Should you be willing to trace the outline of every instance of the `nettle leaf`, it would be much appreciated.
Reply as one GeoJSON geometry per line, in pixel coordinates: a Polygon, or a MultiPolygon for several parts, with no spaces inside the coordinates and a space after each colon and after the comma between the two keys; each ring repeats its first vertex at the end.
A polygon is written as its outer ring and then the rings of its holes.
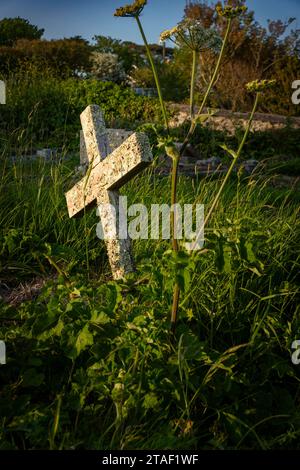
{"type": "Polygon", "coordinates": [[[233,157],[233,159],[237,159],[238,157],[237,153],[233,150],[227,147],[226,144],[220,144],[220,147],[233,157]]]}
{"type": "Polygon", "coordinates": [[[112,282],[107,284],[106,289],[106,300],[107,304],[105,310],[107,310],[107,312],[111,313],[115,312],[120,303],[123,299],[122,294],[122,287],[119,285],[115,283],[112,282]]]}
{"type": "Polygon", "coordinates": [[[45,331],[49,330],[54,327],[57,323],[59,318],[59,310],[57,310],[53,309],[53,310],[45,312],[37,317],[34,322],[32,328],[32,333],[33,335],[38,337],[44,333],[45,331]]]}
{"type": "Polygon", "coordinates": [[[157,149],[158,149],[160,154],[166,153],[169,157],[173,158],[175,154],[174,152],[176,152],[176,147],[173,138],[169,136],[170,137],[162,137],[158,139],[157,149]]]}
{"type": "Polygon", "coordinates": [[[111,322],[111,318],[104,312],[100,312],[100,313],[94,310],[92,313],[91,318],[91,322],[96,324],[100,324],[104,325],[109,323],[111,322]]]}
{"type": "Polygon", "coordinates": [[[88,346],[89,346],[93,345],[94,341],[93,335],[89,330],[88,325],[85,325],[84,327],[79,334],[76,341],[75,346],[76,357],[79,356],[82,351],[88,346]]]}

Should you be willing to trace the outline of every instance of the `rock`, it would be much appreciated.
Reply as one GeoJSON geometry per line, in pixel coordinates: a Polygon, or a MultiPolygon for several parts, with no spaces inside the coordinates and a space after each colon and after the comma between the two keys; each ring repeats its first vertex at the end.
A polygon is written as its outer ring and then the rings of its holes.
{"type": "Polygon", "coordinates": [[[196,165],[199,166],[203,166],[218,167],[222,162],[220,158],[218,157],[212,157],[208,159],[198,160],[197,159],[196,165]]]}
{"type": "Polygon", "coordinates": [[[56,159],[57,157],[57,149],[53,148],[54,149],[48,148],[43,148],[45,149],[41,149],[37,150],[36,155],[38,157],[46,159],[44,160],[49,160],[56,159]]]}
{"type": "Polygon", "coordinates": [[[240,167],[244,168],[245,171],[250,174],[255,170],[258,165],[259,162],[257,160],[251,159],[243,162],[240,166],[240,167]]]}

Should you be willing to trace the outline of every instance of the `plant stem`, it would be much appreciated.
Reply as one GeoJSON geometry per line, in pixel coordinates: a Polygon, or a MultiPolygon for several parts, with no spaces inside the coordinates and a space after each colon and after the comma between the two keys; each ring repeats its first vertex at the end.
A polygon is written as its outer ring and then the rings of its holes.
{"type": "MultiPolygon", "coordinates": [[[[172,178],[171,185],[171,208],[172,206],[171,215],[172,241],[172,247],[174,252],[179,252],[179,247],[176,232],[177,220],[176,213],[177,191],[178,173],[178,169],[180,154],[178,153],[173,159],[172,173],[171,178],[172,178]]],[[[173,335],[175,334],[177,317],[178,308],[179,304],[180,292],[180,287],[177,281],[175,281],[173,292],[173,298],[171,316],[171,331],[173,335]]]]}
{"type": "Polygon", "coordinates": [[[173,293],[173,300],[171,316],[171,332],[174,336],[176,330],[177,316],[178,309],[180,297],[180,287],[178,283],[176,282],[174,286],[173,293]]]}
{"type": "Polygon", "coordinates": [[[200,235],[204,227],[206,226],[218,203],[225,186],[230,176],[237,161],[240,156],[250,131],[251,127],[258,104],[260,94],[257,92],[254,105],[242,140],[236,153],[236,156],[232,160],[231,164],[220,187],[218,192],[215,197],[207,215],[206,216],[203,224],[197,235],[192,247],[192,250],[195,249],[197,243],[200,235]]]}
{"type": "Polygon", "coordinates": [[[171,220],[172,242],[172,247],[175,252],[178,252],[179,247],[178,245],[178,241],[176,235],[176,214],[177,192],[178,174],[179,156],[180,158],[179,152],[177,157],[177,155],[173,157],[172,161],[173,163],[172,167],[171,180],[171,205],[172,209],[171,214],[171,220]]]}
{"type": "MultiPolygon", "coordinates": [[[[175,252],[179,251],[178,241],[176,235],[176,216],[175,207],[177,199],[178,164],[179,165],[180,154],[177,155],[172,159],[171,188],[171,206],[173,207],[173,211],[171,211],[171,220],[172,242],[172,247],[175,252]]],[[[142,25],[138,16],[135,17],[141,34],[146,48],[148,59],[150,63],[155,81],[166,129],[169,135],[169,128],[168,119],[165,106],[162,95],[161,86],[156,68],[142,25]]],[[[175,332],[177,315],[180,293],[180,287],[176,281],[174,288],[173,295],[173,301],[171,317],[171,330],[174,335],[175,332]]],[[[196,58],[192,69],[196,68],[196,58]]],[[[194,101],[194,97],[192,94],[192,98],[194,101]]],[[[195,72],[193,72],[194,76],[195,72]]]]}
{"type": "Polygon", "coordinates": [[[223,41],[221,50],[218,59],[214,72],[206,92],[196,117],[192,120],[191,125],[180,152],[181,156],[182,155],[191,138],[195,131],[197,123],[197,116],[200,116],[203,111],[212,88],[214,84],[218,74],[224,54],[228,39],[231,27],[232,21],[230,18],[228,21],[227,27],[223,41]]]}
{"type": "MultiPolygon", "coordinates": [[[[221,50],[218,59],[214,72],[199,110],[195,119],[194,116],[194,92],[191,87],[191,126],[181,148],[178,160],[175,165],[175,163],[173,159],[172,178],[172,189],[176,192],[178,175],[178,166],[180,158],[183,154],[191,138],[195,131],[197,123],[197,116],[201,115],[210,93],[218,74],[224,54],[231,27],[232,20],[229,19],[221,50]]],[[[180,287],[176,281],[175,283],[173,293],[173,299],[171,317],[171,330],[173,334],[175,333],[178,313],[180,294],[180,287]]],[[[197,64],[194,50],[193,52],[193,58],[192,75],[191,86],[193,85],[195,78],[197,64]]],[[[176,239],[176,242],[173,241],[173,248],[176,252],[178,249],[178,243],[176,239]]],[[[172,196],[172,201],[176,201],[176,193],[172,196]]],[[[174,218],[174,224],[176,224],[175,216],[174,218]]],[[[174,228],[174,234],[175,232],[175,226],[174,228]]]]}
{"type": "Polygon", "coordinates": [[[140,20],[138,16],[135,16],[138,26],[144,42],[147,54],[148,59],[151,66],[156,85],[157,90],[160,103],[164,121],[167,130],[169,134],[169,126],[167,114],[166,109],[162,95],[162,92],[159,77],[157,71],[147,40],[140,20]]]}
{"type": "Polygon", "coordinates": [[[195,85],[196,80],[197,62],[197,51],[195,50],[193,50],[193,57],[192,72],[191,76],[190,95],[190,115],[192,121],[194,118],[194,105],[195,85]]]}

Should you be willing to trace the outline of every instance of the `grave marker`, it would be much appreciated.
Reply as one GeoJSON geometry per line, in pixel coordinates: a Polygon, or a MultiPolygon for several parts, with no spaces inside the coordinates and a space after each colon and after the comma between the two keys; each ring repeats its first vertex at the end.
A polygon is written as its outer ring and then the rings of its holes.
{"type": "Polygon", "coordinates": [[[116,238],[119,231],[119,215],[120,211],[118,190],[127,182],[151,163],[153,158],[148,138],[144,133],[133,133],[116,148],[111,153],[109,142],[109,133],[105,127],[103,115],[99,107],[95,105],[87,107],[81,115],[81,121],[87,157],[89,161],[89,168],[85,176],[71,190],[66,193],[67,204],[70,217],[78,216],[82,214],[84,210],[94,204],[98,206],[109,259],[114,279],[120,279],[126,274],[134,270],[134,265],[131,253],[131,242],[128,234],[121,238],[116,238]]]}

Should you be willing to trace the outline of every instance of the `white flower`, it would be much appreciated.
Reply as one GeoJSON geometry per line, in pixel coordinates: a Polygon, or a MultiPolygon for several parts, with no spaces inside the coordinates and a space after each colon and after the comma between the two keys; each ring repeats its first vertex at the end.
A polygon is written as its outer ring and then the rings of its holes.
{"type": "Polygon", "coordinates": [[[159,39],[163,42],[169,39],[180,47],[184,45],[195,51],[200,52],[207,50],[211,50],[214,52],[218,53],[222,45],[222,39],[215,29],[209,28],[204,28],[200,20],[186,19],[182,21],[175,27],[169,30],[162,32],[159,39]]]}

